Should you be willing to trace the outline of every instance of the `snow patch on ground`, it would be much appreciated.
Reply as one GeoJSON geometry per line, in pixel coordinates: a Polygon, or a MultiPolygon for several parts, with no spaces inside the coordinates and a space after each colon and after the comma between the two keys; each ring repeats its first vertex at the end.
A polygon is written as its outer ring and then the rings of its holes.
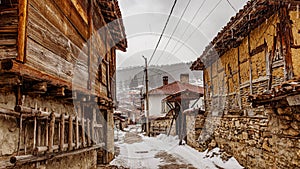
{"type": "MultiPolygon", "coordinates": [[[[215,169],[219,168],[230,169],[242,169],[237,160],[232,157],[227,161],[223,161],[221,157],[221,153],[219,148],[216,148],[210,151],[200,152],[194,149],[187,145],[178,145],[179,141],[177,136],[168,136],[162,134],[156,137],[147,137],[140,134],[138,135],[142,138],[142,142],[130,144],[125,143],[124,140],[126,132],[118,132],[119,140],[116,144],[116,146],[120,147],[120,155],[115,158],[111,163],[111,165],[123,166],[132,169],[138,169],[143,168],[156,169],[168,164],[167,158],[172,158],[172,164],[176,158],[175,164],[182,164],[191,165],[196,168],[203,169],[215,169]],[[165,158],[160,155],[167,154],[165,158]]],[[[127,131],[132,131],[132,128],[127,131]]]]}

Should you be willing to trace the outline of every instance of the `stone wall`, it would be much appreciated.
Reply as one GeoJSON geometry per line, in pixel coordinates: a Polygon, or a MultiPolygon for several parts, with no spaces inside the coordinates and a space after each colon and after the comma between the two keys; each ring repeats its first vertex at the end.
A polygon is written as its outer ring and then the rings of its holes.
{"type": "MultiPolygon", "coordinates": [[[[168,132],[169,132],[172,121],[173,120],[169,118],[166,118],[162,119],[156,119],[150,120],[150,132],[154,134],[155,135],[159,133],[164,134],[168,134],[168,132]]],[[[176,134],[176,120],[174,120],[170,134],[170,135],[175,136],[176,134]]]]}
{"type": "Polygon", "coordinates": [[[247,168],[296,168],[300,166],[300,106],[296,107],[290,107],[268,108],[264,109],[263,115],[250,116],[228,115],[224,115],[223,117],[215,116],[207,116],[202,128],[195,132],[200,133],[198,150],[203,151],[217,146],[219,147],[231,156],[234,156],[239,162],[243,166],[247,168]]]}
{"type": "Polygon", "coordinates": [[[187,115],[186,116],[186,124],[187,140],[187,144],[192,147],[197,147],[196,135],[194,134],[196,134],[195,125],[196,119],[194,114],[189,114],[187,115]]]}

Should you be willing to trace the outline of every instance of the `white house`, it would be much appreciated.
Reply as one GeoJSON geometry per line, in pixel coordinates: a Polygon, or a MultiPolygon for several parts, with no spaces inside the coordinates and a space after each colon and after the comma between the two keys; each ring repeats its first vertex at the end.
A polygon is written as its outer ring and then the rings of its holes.
{"type": "MultiPolygon", "coordinates": [[[[163,102],[163,100],[167,97],[176,93],[181,92],[187,90],[197,93],[203,93],[203,87],[198,86],[190,84],[189,81],[189,75],[187,74],[181,74],[180,77],[180,81],[175,81],[171,83],[168,83],[168,77],[166,76],[163,77],[163,86],[161,86],[150,91],[149,92],[149,116],[152,117],[161,117],[166,115],[170,109],[168,105],[163,102]]],[[[197,101],[195,107],[197,107],[201,106],[202,102],[203,101],[195,100],[191,101],[189,105],[191,106],[197,101]]]]}

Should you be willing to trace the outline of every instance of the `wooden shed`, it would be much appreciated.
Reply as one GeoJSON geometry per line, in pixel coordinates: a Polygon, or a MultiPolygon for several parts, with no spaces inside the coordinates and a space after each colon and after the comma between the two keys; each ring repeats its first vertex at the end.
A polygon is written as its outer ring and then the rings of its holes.
{"type": "Polygon", "coordinates": [[[1,119],[0,134],[7,134],[8,138],[0,139],[2,146],[0,155],[4,162],[6,157],[11,157],[11,163],[18,165],[33,163],[51,168],[51,162],[44,163],[50,159],[61,160],[61,169],[67,166],[80,165],[84,168],[94,167],[97,161],[93,161],[94,157],[98,156],[98,162],[107,163],[113,158],[113,111],[115,107],[115,96],[116,50],[126,51],[127,42],[121,14],[117,0],[0,0],[0,109],[1,119]],[[81,160],[75,160],[82,156],[91,162],[86,164],[81,160]],[[65,161],[64,156],[74,157],[75,164],[69,160],[65,161]]]}

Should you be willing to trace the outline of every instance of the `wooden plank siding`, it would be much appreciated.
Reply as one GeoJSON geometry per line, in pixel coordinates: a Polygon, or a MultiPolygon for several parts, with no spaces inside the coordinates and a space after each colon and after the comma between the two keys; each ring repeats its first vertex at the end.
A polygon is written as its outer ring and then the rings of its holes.
{"type": "Polygon", "coordinates": [[[114,77],[116,62],[115,51],[122,46],[123,51],[127,45],[125,39],[115,40],[122,37],[120,35],[125,36],[124,28],[121,21],[113,22],[121,16],[118,5],[113,2],[108,1],[86,0],[66,0],[62,1],[50,0],[26,0],[22,1],[14,0],[2,0],[0,8],[0,64],[13,64],[6,67],[0,67],[1,72],[13,72],[37,80],[47,80],[51,85],[66,86],[72,91],[72,86],[78,86],[75,88],[85,91],[90,90],[89,94],[105,97],[110,97],[113,86],[110,83],[114,81],[114,77]],[[15,59],[19,62],[11,61],[1,61],[7,59],[15,59]],[[23,72],[19,69],[20,67],[29,69],[23,72]],[[122,40],[122,44],[113,44],[118,42],[122,40]],[[116,30],[120,31],[116,35],[116,30]]]}
{"type": "Polygon", "coordinates": [[[12,1],[7,0],[3,0],[2,2],[1,0],[0,11],[0,60],[7,59],[16,58],[18,54],[17,51],[17,41],[18,33],[17,35],[18,27],[18,0],[10,0],[12,1]]]}
{"type": "MultiPolygon", "coordinates": [[[[113,60],[111,50],[117,50],[113,46],[110,50],[113,39],[109,30],[105,27],[106,23],[101,10],[99,4],[96,0],[83,0],[85,1],[71,0],[62,1],[46,0],[42,1],[36,0],[28,0],[28,14],[26,32],[26,47],[23,51],[25,56],[19,56],[17,50],[17,33],[19,20],[17,11],[18,5],[17,0],[15,6],[10,13],[11,21],[6,23],[11,24],[11,29],[8,30],[4,29],[6,22],[1,19],[1,35],[0,40],[3,39],[8,44],[3,43],[0,44],[1,59],[6,58],[14,58],[18,56],[20,61],[24,61],[25,65],[37,71],[40,71],[54,78],[61,78],[65,82],[60,85],[69,86],[76,85],[80,88],[91,89],[90,94],[107,97],[110,90],[111,73],[116,69],[109,66],[117,64],[111,62],[115,62],[115,57],[113,60]],[[106,73],[99,76],[99,67],[101,68],[101,72],[106,73]],[[4,35],[3,32],[9,32],[4,35]]],[[[14,71],[16,67],[20,67],[21,65],[14,65],[14,71]]],[[[1,17],[8,17],[5,13],[1,17]]],[[[37,80],[39,77],[35,77],[37,80]]]]}

